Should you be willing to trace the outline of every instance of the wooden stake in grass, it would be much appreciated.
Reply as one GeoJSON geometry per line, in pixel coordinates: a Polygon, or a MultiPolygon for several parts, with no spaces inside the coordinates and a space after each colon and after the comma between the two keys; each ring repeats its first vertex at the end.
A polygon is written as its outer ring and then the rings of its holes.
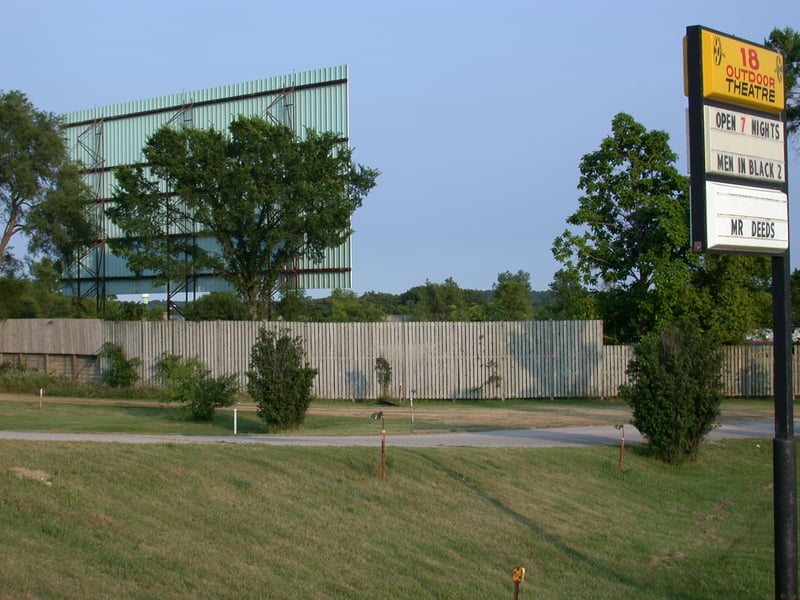
{"type": "Polygon", "coordinates": [[[623,464],[625,443],[624,428],[624,424],[618,424],[614,426],[614,427],[622,432],[621,436],[620,447],[618,462],[618,470],[620,473],[623,469],[623,464]]]}
{"type": "Polygon", "coordinates": [[[518,600],[519,590],[519,586],[524,580],[526,569],[523,567],[516,566],[512,571],[512,580],[514,584],[514,600],[518,600]]]}
{"type": "Polygon", "coordinates": [[[371,418],[375,420],[381,419],[382,424],[381,441],[381,479],[385,482],[387,478],[386,465],[386,440],[385,419],[383,411],[372,413],[371,418]]]}

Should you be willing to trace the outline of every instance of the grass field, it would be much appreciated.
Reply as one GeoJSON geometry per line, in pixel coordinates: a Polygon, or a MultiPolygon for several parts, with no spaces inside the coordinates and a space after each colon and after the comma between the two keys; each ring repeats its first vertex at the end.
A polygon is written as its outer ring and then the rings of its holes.
{"type": "MultiPolygon", "coordinates": [[[[618,472],[616,446],[575,449],[388,448],[388,482],[378,479],[379,448],[315,448],[172,444],[144,445],[0,441],[0,599],[54,598],[399,598],[484,599],[513,598],[511,569],[519,564],[528,570],[519,598],[755,599],[773,597],[772,464],[770,441],[747,440],[704,443],[698,461],[672,468],[651,460],[643,447],[629,446],[623,472],[618,472]]],[[[35,411],[48,413],[51,427],[79,427],[90,421],[94,431],[150,431],[160,420],[169,431],[189,425],[163,407],[129,406],[131,421],[124,425],[118,412],[86,414],[81,404],[45,403],[0,401],[4,429],[17,429],[26,418],[35,429],[35,411]]],[[[527,405],[512,406],[429,407],[433,414],[455,411],[427,421],[421,406],[414,424],[444,419],[441,428],[478,427],[479,413],[456,418],[456,412],[508,410],[517,423],[527,405]]],[[[620,405],[575,402],[545,404],[529,418],[558,421],[574,411],[581,418],[616,418],[620,405]]],[[[375,425],[359,413],[354,417],[320,414],[320,430],[359,429],[374,432],[375,425]]],[[[730,403],[731,418],[769,411],[769,403],[730,403]]],[[[340,407],[369,413],[373,406],[340,407]]],[[[491,416],[492,427],[510,417],[491,416]]],[[[396,425],[411,419],[401,411],[396,425]]],[[[322,414],[337,407],[315,406],[322,414]]],[[[104,409],[124,410],[114,403],[104,409]]]]}
{"type": "MultiPolygon", "coordinates": [[[[381,409],[386,417],[386,428],[393,433],[424,433],[519,428],[540,428],[574,426],[609,425],[628,422],[631,416],[629,407],[619,401],[605,400],[541,400],[433,402],[416,402],[413,411],[407,403],[396,406],[377,406],[371,403],[313,402],[302,430],[288,433],[323,435],[368,435],[376,432],[376,425],[369,417],[374,412],[381,409]]],[[[0,393],[0,422],[5,430],[38,431],[146,433],[155,434],[231,434],[233,427],[233,409],[218,410],[215,419],[208,423],[187,421],[178,407],[139,400],[106,400],[47,397],[40,400],[36,395],[0,393]]],[[[722,414],[728,421],[746,419],[771,419],[773,414],[772,399],[725,400],[722,414]]],[[[260,434],[266,432],[253,404],[244,402],[237,409],[237,431],[242,434],[260,434]]]]}

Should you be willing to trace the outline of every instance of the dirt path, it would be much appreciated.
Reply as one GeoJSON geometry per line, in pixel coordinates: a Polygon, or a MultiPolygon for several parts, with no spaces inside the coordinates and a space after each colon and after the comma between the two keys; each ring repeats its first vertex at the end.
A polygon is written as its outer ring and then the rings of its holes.
{"type": "MultiPolygon", "coordinates": [[[[505,409],[502,404],[487,407],[480,405],[454,403],[450,404],[417,404],[414,408],[414,415],[427,423],[453,426],[480,425],[490,428],[512,428],[519,429],[576,426],[603,425],[628,422],[631,416],[629,407],[618,405],[580,407],[556,404],[550,405],[539,402],[531,402],[531,406],[516,406],[505,409]]],[[[309,414],[357,418],[363,416],[366,409],[382,410],[387,418],[407,416],[412,412],[409,406],[384,406],[376,407],[366,404],[344,405],[315,405],[310,408],[309,414]]]]}

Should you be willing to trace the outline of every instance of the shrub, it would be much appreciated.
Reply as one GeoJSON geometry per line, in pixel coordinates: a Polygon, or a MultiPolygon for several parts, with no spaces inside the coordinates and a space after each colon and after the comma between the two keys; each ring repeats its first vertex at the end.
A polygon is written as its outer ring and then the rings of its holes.
{"type": "Polygon", "coordinates": [[[49,389],[51,385],[58,380],[58,378],[34,369],[28,369],[20,365],[6,362],[0,364],[0,391],[14,393],[37,393],[41,389],[49,389]]]}
{"type": "Polygon", "coordinates": [[[620,395],[633,409],[632,423],[646,437],[655,456],[663,461],[673,464],[695,455],[703,438],[712,428],[719,414],[722,397],[720,380],[723,357],[722,349],[715,335],[709,332],[703,333],[694,319],[685,318],[658,328],[643,338],[635,348],[635,355],[628,368],[630,383],[620,387],[620,395]]]}
{"type": "Polygon", "coordinates": [[[211,376],[210,370],[197,357],[186,358],[164,353],[156,364],[157,373],[165,385],[162,401],[181,404],[191,419],[209,421],[214,417],[216,408],[233,405],[238,386],[236,375],[232,374],[216,377],[211,376]]]}
{"type": "Polygon", "coordinates": [[[0,391],[11,393],[23,393],[38,394],[41,389],[46,396],[63,397],[108,398],[130,399],[135,398],[151,400],[160,398],[163,393],[161,389],[139,386],[135,388],[116,387],[77,382],[70,378],[40,371],[15,364],[5,362],[0,364],[0,391]]]}
{"type": "Polygon", "coordinates": [[[127,388],[132,386],[139,379],[139,375],[136,369],[141,363],[140,358],[135,358],[128,359],[120,346],[106,341],[99,354],[107,362],[107,368],[103,371],[102,378],[103,383],[112,387],[118,387],[127,388]]]}
{"type": "Polygon", "coordinates": [[[304,365],[305,353],[300,337],[291,337],[285,332],[279,336],[274,332],[261,327],[256,341],[251,351],[251,360],[248,375],[247,391],[258,406],[258,415],[270,430],[297,428],[303,424],[306,413],[311,401],[311,389],[317,370],[304,365]]]}

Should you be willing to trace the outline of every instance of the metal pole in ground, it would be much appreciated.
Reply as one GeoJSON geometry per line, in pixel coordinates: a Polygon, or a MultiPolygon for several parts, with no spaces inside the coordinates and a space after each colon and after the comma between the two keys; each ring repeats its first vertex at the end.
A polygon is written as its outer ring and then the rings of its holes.
{"type": "Polygon", "coordinates": [[[774,361],[775,435],[773,442],[773,477],[775,568],[775,600],[798,599],[796,446],[794,435],[791,321],[791,306],[789,264],[789,254],[788,249],[784,255],[772,257],[773,329],[774,361]]]}

